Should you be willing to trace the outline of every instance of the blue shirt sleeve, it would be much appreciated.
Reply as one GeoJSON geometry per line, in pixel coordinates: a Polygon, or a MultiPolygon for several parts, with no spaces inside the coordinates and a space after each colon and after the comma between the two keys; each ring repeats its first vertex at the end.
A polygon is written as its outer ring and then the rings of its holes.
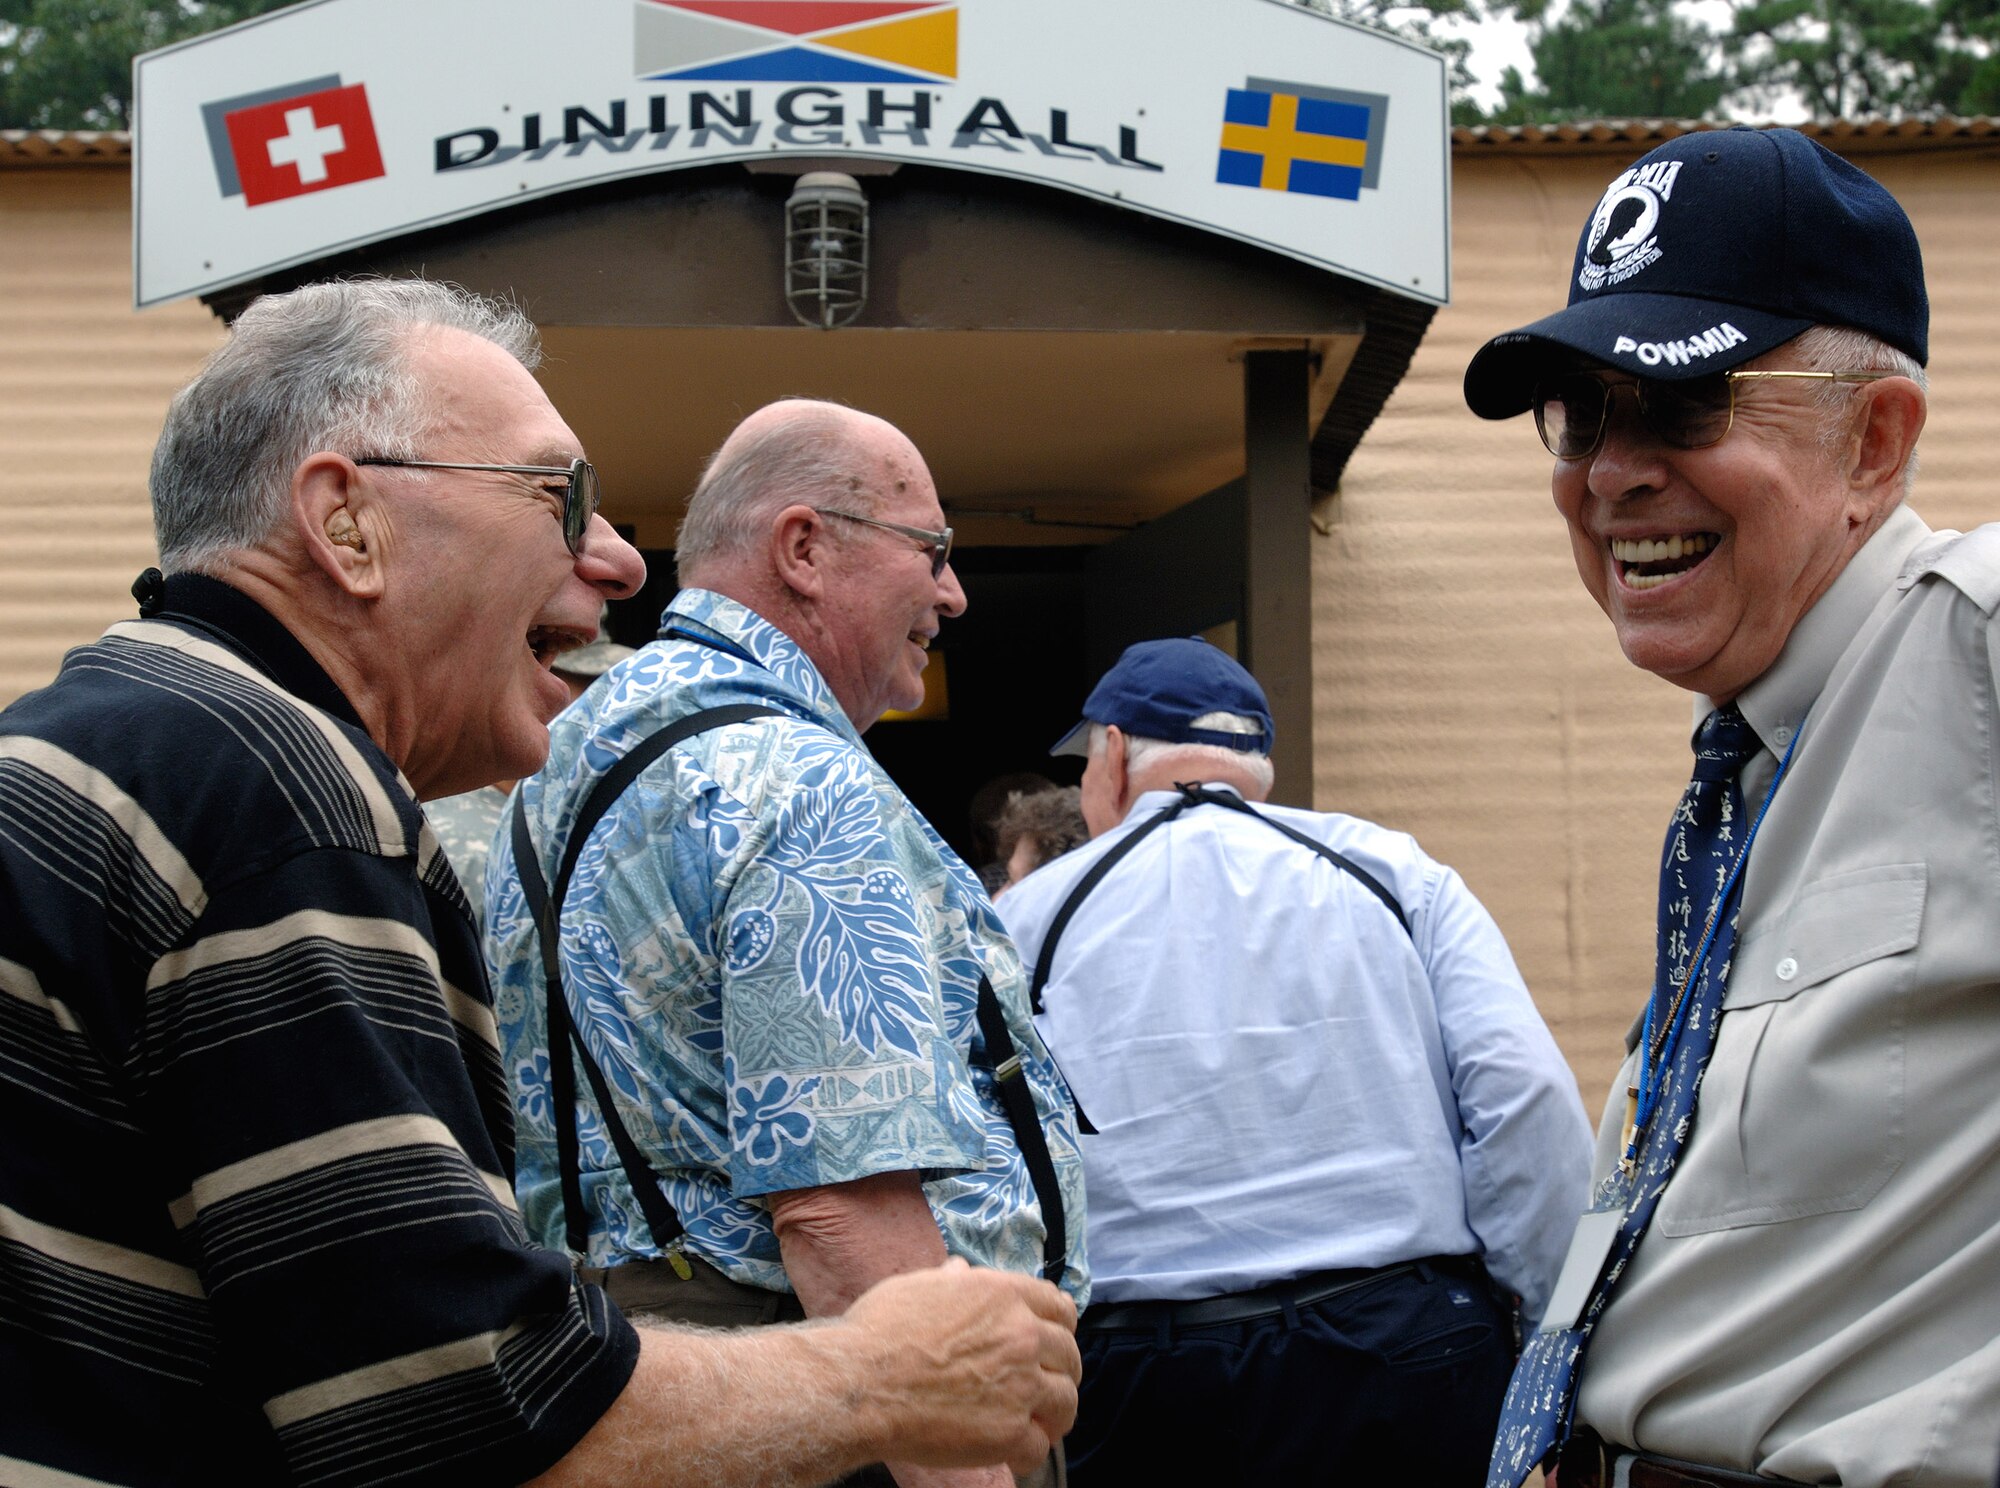
{"type": "Polygon", "coordinates": [[[1469,1224],[1481,1242],[1489,1273],[1498,1284],[1521,1297],[1524,1326],[1537,1326],[1588,1195],[1591,1138],[1574,1077],[1534,1006],[1497,925],[1455,871],[1433,864],[1434,885],[1425,911],[1413,927],[1432,986],[1462,1129],[1459,1144],[1469,1224]]]}

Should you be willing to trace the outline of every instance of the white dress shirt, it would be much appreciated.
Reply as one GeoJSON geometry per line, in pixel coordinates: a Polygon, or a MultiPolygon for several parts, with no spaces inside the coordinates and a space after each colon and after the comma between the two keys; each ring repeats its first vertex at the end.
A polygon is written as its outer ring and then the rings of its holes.
{"type": "MultiPolygon", "coordinates": [[[[1153,831],[1091,894],[1062,935],[1037,1024],[1098,1134],[1082,1139],[1097,1295],[1108,1301],[1226,1295],[1333,1268],[1374,1268],[1435,1255],[1481,1255],[1497,1284],[1521,1296],[1530,1324],[1541,1313],[1585,1194],[1589,1136],[1574,1080],[1529,997],[1497,926],[1455,873],[1425,856],[1412,839],[1347,816],[1259,807],[1366,867],[1402,904],[1410,934],[1359,881],[1278,832],[1231,809],[1206,804],[1153,831]]],[[[1041,869],[1004,894],[998,906],[1029,967],[1072,885],[1115,843],[1177,797],[1166,791],[1143,794],[1121,826],[1041,869]]]]}

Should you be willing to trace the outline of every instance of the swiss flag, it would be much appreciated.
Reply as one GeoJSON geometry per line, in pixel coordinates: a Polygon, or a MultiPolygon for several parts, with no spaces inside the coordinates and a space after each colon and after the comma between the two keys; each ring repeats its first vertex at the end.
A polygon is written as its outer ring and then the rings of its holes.
{"type": "Polygon", "coordinates": [[[354,84],[244,108],[226,115],[224,119],[245,201],[252,206],[386,175],[363,84],[354,84]]]}

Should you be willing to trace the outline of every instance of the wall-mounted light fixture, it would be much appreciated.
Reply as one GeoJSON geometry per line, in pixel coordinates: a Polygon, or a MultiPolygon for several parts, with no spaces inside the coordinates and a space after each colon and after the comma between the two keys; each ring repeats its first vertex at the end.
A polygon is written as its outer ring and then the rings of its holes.
{"type": "Polygon", "coordinates": [[[857,181],[851,175],[829,171],[814,171],[800,176],[786,204],[786,299],[794,315],[803,324],[828,329],[848,324],[859,316],[866,304],[868,253],[868,204],[857,181]]]}

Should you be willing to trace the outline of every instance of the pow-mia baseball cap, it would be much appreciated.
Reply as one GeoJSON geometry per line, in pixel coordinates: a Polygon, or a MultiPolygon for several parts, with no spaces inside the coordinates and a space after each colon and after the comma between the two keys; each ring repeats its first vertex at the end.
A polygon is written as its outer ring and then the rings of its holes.
{"type": "Polygon", "coordinates": [[[1083,720],[1052,747],[1051,755],[1088,755],[1088,731],[1092,723],[1116,726],[1133,737],[1176,743],[1211,744],[1259,754],[1269,754],[1276,734],[1265,695],[1253,676],[1227,653],[1197,637],[1145,641],[1128,647],[1085,700],[1083,720]],[[1193,726],[1196,719],[1215,713],[1227,713],[1254,720],[1261,726],[1254,733],[1239,733],[1193,726]]]}
{"type": "Polygon", "coordinates": [[[1816,324],[1856,327],[1926,363],[1928,307],[1917,237],[1895,198],[1866,174],[1795,130],[1738,128],[1685,135],[1652,151],[1611,180],[1577,241],[1567,309],[1487,342],[1469,364],[1463,385],[1467,403],[1481,418],[1506,418],[1528,410],[1536,380],[1575,355],[1649,379],[1682,380],[1716,373],[1758,357],[1816,324]]]}

